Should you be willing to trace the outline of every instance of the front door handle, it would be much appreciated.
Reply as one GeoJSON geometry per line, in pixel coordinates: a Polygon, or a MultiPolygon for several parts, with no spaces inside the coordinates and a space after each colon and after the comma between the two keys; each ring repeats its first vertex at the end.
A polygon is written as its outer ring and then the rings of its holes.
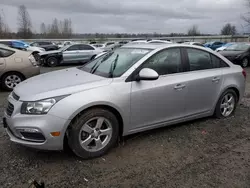
{"type": "Polygon", "coordinates": [[[184,84],[178,84],[176,85],[175,85],[174,89],[177,90],[181,90],[186,87],[184,84]]]}
{"type": "Polygon", "coordinates": [[[221,79],[218,77],[214,77],[212,80],[212,82],[217,82],[221,79]]]}
{"type": "Polygon", "coordinates": [[[5,63],[0,63],[0,65],[3,65],[5,63]]]}

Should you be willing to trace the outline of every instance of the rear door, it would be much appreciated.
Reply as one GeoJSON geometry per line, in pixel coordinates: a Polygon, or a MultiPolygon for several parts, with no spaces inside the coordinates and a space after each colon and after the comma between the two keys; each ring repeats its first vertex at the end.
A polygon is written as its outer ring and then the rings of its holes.
{"type": "Polygon", "coordinates": [[[220,59],[212,54],[205,51],[199,49],[189,48],[185,48],[184,52],[186,59],[189,69],[190,70],[183,75],[187,80],[187,95],[186,99],[187,105],[187,115],[196,115],[208,112],[212,110],[217,100],[220,93],[223,80],[222,70],[220,67],[220,59]]]}
{"type": "Polygon", "coordinates": [[[78,44],[74,44],[76,45],[72,45],[67,48],[63,53],[63,61],[66,62],[78,62],[78,61],[80,58],[80,45],[78,44]]]}
{"type": "Polygon", "coordinates": [[[90,60],[95,54],[96,56],[95,52],[95,48],[93,48],[93,47],[89,45],[81,44],[80,47],[80,60],[84,62],[86,62],[90,60]]]}

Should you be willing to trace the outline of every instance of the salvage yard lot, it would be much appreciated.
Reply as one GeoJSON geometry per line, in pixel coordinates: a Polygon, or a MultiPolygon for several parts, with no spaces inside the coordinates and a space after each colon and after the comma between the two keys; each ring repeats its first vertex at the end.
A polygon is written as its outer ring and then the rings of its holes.
{"type": "MultiPolygon", "coordinates": [[[[30,149],[11,143],[1,124],[0,133],[0,154],[1,158],[0,167],[1,171],[0,182],[1,187],[28,187],[28,181],[32,179],[44,180],[46,187],[114,187],[214,187],[240,188],[250,187],[250,75],[250,69],[247,69],[248,76],[246,94],[233,117],[219,120],[212,118],[207,118],[177,125],[137,134],[126,137],[120,141],[119,145],[103,157],[91,160],[82,160],[68,152],[52,152],[38,151],[30,149]]],[[[0,102],[1,106],[0,111],[2,117],[4,104],[8,93],[0,92],[0,102]]],[[[42,68],[42,72],[48,72],[56,68],[42,68]]],[[[59,69],[68,67],[59,67],[59,69]]]]}

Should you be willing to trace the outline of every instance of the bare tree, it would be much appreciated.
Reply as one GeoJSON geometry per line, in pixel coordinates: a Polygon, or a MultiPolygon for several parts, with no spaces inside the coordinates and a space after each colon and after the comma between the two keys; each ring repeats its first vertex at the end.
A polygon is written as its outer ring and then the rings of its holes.
{"type": "Polygon", "coordinates": [[[58,20],[55,18],[52,23],[51,28],[51,35],[54,37],[59,37],[59,29],[58,20]]]}
{"type": "Polygon", "coordinates": [[[18,7],[18,31],[17,35],[22,38],[31,38],[32,36],[31,26],[32,27],[30,16],[28,12],[26,7],[23,5],[22,5],[18,7]]]}
{"type": "Polygon", "coordinates": [[[46,27],[45,23],[41,23],[40,29],[40,33],[44,36],[46,35],[46,27]]]}
{"type": "Polygon", "coordinates": [[[4,32],[4,24],[3,19],[1,13],[0,16],[0,37],[3,38],[4,32]]]}
{"type": "Polygon", "coordinates": [[[236,33],[236,27],[235,26],[230,24],[231,23],[226,23],[228,24],[224,25],[221,31],[221,35],[235,35],[236,33]]]}
{"type": "Polygon", "coordinates": [[[196,36],[200,35],[200,31],[198,30],[198,26],[194,25],[189,29],[187,34],[190,36],[196,36]]]}
{"type": "Polygon", "coordinates": [[[72,23],[70,19],[64,19],[63,25],[63,29],[62,33],[64,37],[70,38],[72,35],[72,31],[73,33],[72,28],[72,23]]]}

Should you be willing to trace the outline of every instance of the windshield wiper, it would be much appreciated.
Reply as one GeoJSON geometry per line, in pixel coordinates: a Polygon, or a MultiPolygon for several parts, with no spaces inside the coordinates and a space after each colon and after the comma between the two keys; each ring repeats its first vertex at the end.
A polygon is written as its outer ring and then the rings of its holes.
{"type": "Polygon", "coordinates": [[[109,73],[109,77],[112,78],[113,78],[113,74],[116,67],[119,56],[119,54],[117,54],[115,59],[111,64],[109,73]]]}
{"type": "Polygon", "coordinates": [[[113,53],[114,52],[109,52],[111,53],[107,53],[105,57],[100,61],[97,61],[93,66],[90,71],[90,73],[92,73],[93,74],[103,62],[109,58],[113,53]]]}

